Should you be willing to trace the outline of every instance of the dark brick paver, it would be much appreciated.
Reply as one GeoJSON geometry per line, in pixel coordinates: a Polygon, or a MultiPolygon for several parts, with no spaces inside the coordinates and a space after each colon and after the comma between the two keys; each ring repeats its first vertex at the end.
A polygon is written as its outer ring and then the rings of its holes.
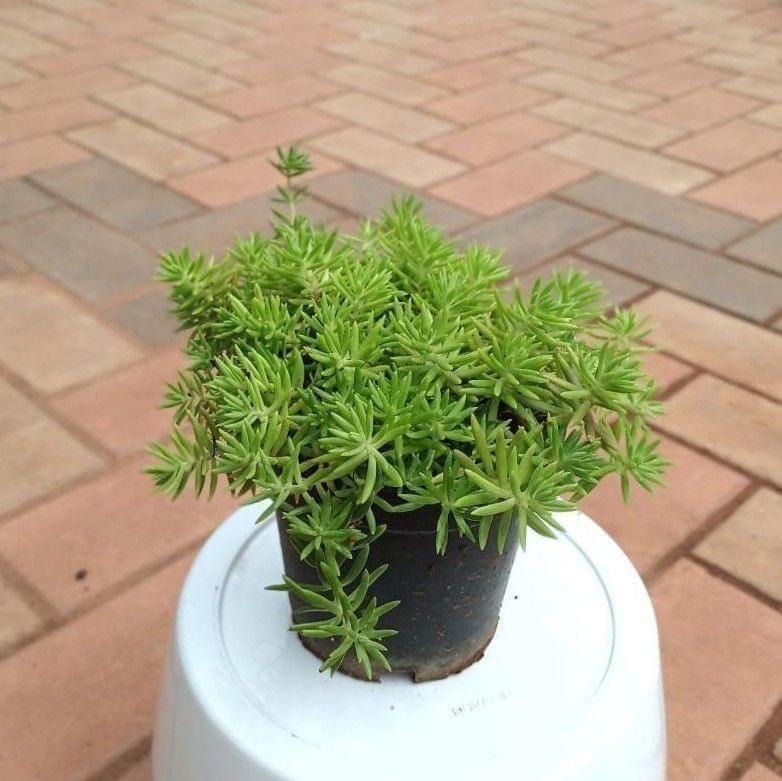
{"type": "Polygon", "coordinates": [[[750,267],[742,266],[719,255],[710,253],[679,242],[632,228],[624,228],[583,247],[579,251],[589,258],[603,262],[676,291],[758,321],[763,321],[776,311],[782,298],[782,278],[750,267]]]}
{"type": "Polygon", "coordinates": [[[564,189],[562,196],[574,202],[652,231],[661,233],[712,250],[719,248],[752,230],[755,224],[724,211],[658,192],[631,182],[604,175],[599,175],[564,189]]]}
{"type": "Polygon", "coordinates": [[[542,260],[554,257],[595,236],[604,233],[616,224],[613,220],[571,205],[552,200],[542,200],[530,206],[526,206],[505,215],[489,220],[461,235],[463,243],[483,243],[504,248],[506,262],[519,270],[526,269],[542,260]]]}

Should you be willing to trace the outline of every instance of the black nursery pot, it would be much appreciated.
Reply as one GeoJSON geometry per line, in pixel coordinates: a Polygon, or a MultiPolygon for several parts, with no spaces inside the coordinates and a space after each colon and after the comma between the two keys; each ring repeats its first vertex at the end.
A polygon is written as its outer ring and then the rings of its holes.
{"type": "MultiPolygon", "coordinates": [[[[381,624],[398,630],[398,634],[386,640],[388,661],[395,672],[406,672],[417,682],[443,678],[461,671],[481,658],[496,630],[500,609],[517,548],[515,522],[509,533],[504,552],[499,554],[493,535],[483,552],[475,544],[451,532],[444,556],[435,552],[435,530],[440,508],[424,507],[413,513],[389,513],[375,508],[376,521],[387,526],[386,532],[370,546],[368,569],[388,563],[389,567],[371,589],[379,604],[398,599],[402,603],[381,620],[381,624]]],[[[285,571],[289,577],[304,584],[318,582],[313,567],[300,559],[288,536],[284,521],[278,520],[285,571]]],[[[325,659],[337,644],[332,639],[302,638],[303,644],[319,658],[325,659]]],[[[345,659],[340,669],[352,676],[366,678],[352,652],[345,659]]],[[[299,598],[289,594],[293,611],[303,606],[299,598]]]]}

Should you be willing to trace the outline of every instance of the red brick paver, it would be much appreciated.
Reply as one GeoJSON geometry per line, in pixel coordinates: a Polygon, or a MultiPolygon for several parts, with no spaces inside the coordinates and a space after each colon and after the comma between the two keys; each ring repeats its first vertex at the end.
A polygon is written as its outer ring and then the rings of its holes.
{"type": "Polygon", "coordinates": [[[144,444],[166,432],[168,414],[157,409],[164,380],[175,377],[181,342],[165,312],[163,293],[152,281],[157,251],[186,243],[220,255],[234,235],[265,228],[277,175],[264,164],[275,146],[301,142],[318,164],[306,209],[315,219],[352,228],[398,193],[413,188],[425,200],[425,212],[456,239],[500,246],[522,282],[570,263],[601,278],[616,303],[631,303],[657,324],[659,351],[646,359],[670,411],[656,426],[673,466],[666,490],[625,508],[607,484],[588,497],[584,507],[618,539],[650,584],[660,619],[668,705],[672,781],[767,781],[782,777],[782,747],[776,754],[782,698],[782,52],[782,12],[775,0],[386,0],[0,0],[0,524],[0,777],[21,781],[140,781],[149,777],[148,750],[158,678],[176,593],[195,547],[229,511],[231,500],[170,505],[151,493],[141,471],[144,444]]]}
{"type": "Polygon", "coordinates": [[[191,557],[187,556],[109,601],[18,651],[0,666],[0,741],[4,747],[0,759],[0,777],[12,779],[56,779],[60,781],[80,781],[98,772],[118,756],[146,740],[153,717],[173,606],[191,557]]]}
{"type": "Polygon", "coordinates": [[[717,778],[744,745],[746,736],[762,726],[777,704],[779,688],[782,684],[782,615],[722,581],[691,562],[681,560],[662,576],[652,591],[662,635],[662,648],[665,661],[664,674],[668,701],[670,753],[669,777],[671,781],[717,778]]]}

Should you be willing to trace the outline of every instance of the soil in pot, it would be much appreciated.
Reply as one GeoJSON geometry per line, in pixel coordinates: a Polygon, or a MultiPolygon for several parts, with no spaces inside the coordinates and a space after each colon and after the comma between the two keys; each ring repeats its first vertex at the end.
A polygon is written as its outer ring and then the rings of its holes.
{"type": "MultiPolygon", "coordinates": [[[[391,513],[375,508],[376,521],[387,526],[386,532],[370,546],[368,569],[389,563],[389,568],[373,586],[370,593],[381,603],[398,599],[402,603],[385,617],[381,625],[396,629],[399,633],[385,641],[388,648],[387,658],[394,672],[406,672],[417,682],[443,678],[461,671],[481,658],[496,630],[500,609],[517,548],[515,522],[509,533],[504,552],[498,553],[495,539],[491,539],[483,551],[454,531],[450,534],[445,555],[435,552],[435,532],[439,508],[425,507],[415,512],[391,513]]],[[[300,583],[317,583],[312,566],[301,561],[287,534],[284,521],[278,520],[285,571],[288,576],[300,583]]],[[[335,641],[315,638],[301,638],[304,645],[322,660],[335,648],[335,641]]],[[[342,672],[365,679],[363,671],[353,655],[349,653],[340,668],[342,672]]],[[[293,611],[303,606],[295,595],[289,594],[293,611]]]]}

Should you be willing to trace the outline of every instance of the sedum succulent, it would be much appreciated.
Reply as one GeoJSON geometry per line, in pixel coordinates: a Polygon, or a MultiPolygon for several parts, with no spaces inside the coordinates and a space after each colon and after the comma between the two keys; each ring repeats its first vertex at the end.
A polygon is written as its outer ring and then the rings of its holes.
{"type": "Polygon", "coordinates": [[[308,619],[291,627],[302,635],[337,638],[337,646],[322,668],[335,671],[349,651],[354,653],[370,678],[376,665],[388,668],[383,641],[394,631],[377,625],[396,603],[376,604],[371,586],[385,569],[366,570],[369,546],[385,531],[374,519],[374,506],[402,513],[428,504],[439,508],[435,546],[444,552],[452,531],[480,546],[516,544],[507,537],[515,517],[522,547],[530,530],[551,537],[561,530],[554,513],[571,509],[608,474],[617,473],[626,500],[633,482],[648,490],[660,482],[665,465],[647,421],[661,411],[654,385],[639,363],[647,328],[631,310],[606,315],[601,287],[575,271],[560,273],[525,290],[500,285],[509,274],[496,250],[475,245],[461,250],[421,216],[421,204],[411,196],[400,199],[352,238],[317,226],[295,209],[307,190],[295,180],[311,168],[307,156],[293,149],[280,152],[275,164],[288,180],[277,198],[289,212],[276,211],[272,234],[240,238],[220,261],[184,249],[163,255],[159,277],[169,285],[174,314],[191,335],[186,350],[191,365],[167,389],[165,405],[173,410],[174,427],[169,445],[151,445],[156,462],[147,470],[161,489],[176,497],[192,481],[196,492],[213,492],[221,474],[235,495],[269,502],[260,519],[278,512],[302,558],[313,564],[319,587],[286,580],[276,588],[293,591],[311,607],[308,619]]]}

